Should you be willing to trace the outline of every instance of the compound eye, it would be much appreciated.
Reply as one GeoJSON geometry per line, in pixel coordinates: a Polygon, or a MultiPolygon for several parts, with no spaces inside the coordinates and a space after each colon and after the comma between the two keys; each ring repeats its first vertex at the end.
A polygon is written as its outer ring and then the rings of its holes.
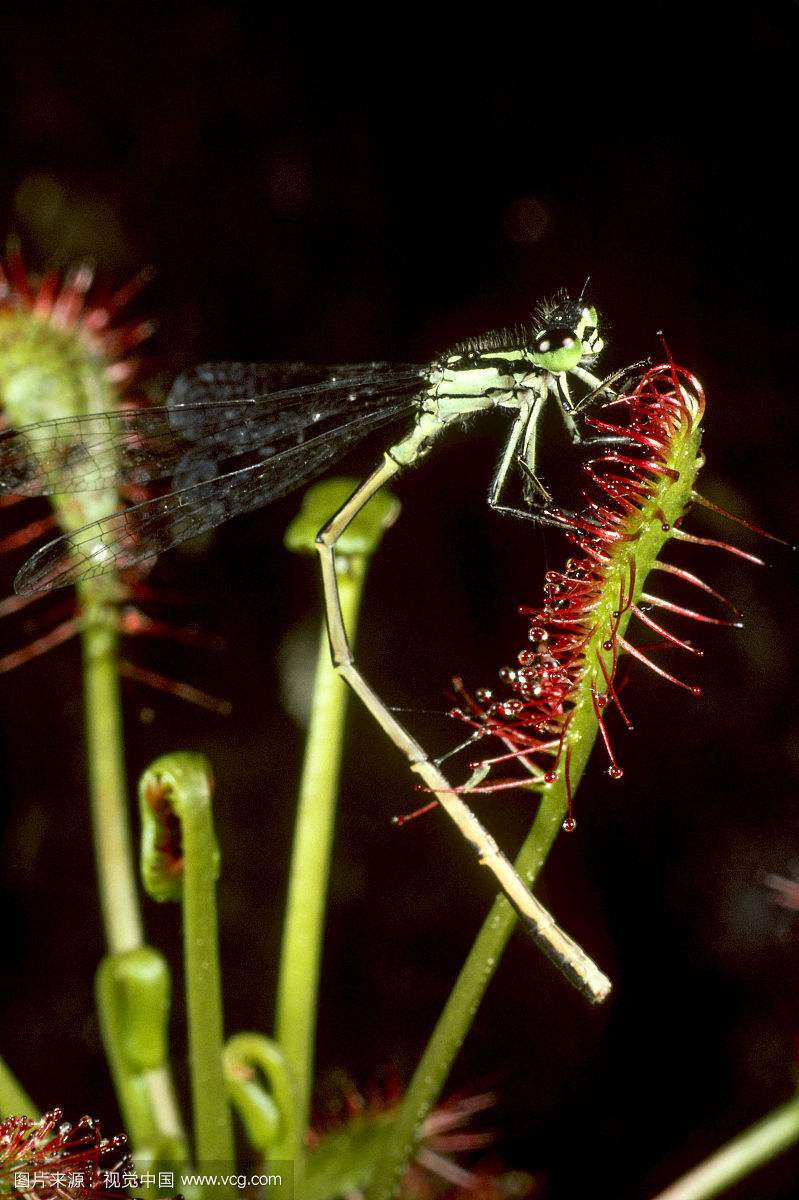
{"type": "Polygon", "coordinates": [[[572,349],[578,342],[577,334],[574,330],[564,326],[549,327],[540,333],[535,339],[534,348],[537,353],[550,353],[555,351],[572,349]]]}

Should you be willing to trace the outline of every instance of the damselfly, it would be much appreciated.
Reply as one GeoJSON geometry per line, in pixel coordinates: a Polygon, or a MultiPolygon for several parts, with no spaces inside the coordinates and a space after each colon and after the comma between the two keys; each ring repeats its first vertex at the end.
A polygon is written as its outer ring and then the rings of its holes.
{"type": "Polygon", "coordinates": [[[369,499],[401,470],[417,463],[450,425],[476,413],[499,408],[512,413],[512,425],[489,489],[488,502],[496,510],[538,522],[568,527],[568,515],[555,507],[537,472],[537,437],[544,405],[553,396],[573,443],[584,441],[575,416],[600,393],[609,391],[612,380],[601,380],[590,370],[603,346],[595,308],[562,295],[539,309],[527,324],[493,332],[461,342],[426,366],[380,363],[326,367],[297,364],[208,364],[182,375],[174,385],[166,407],[66,416],[9,432],[0,439],[0,491],[26,495],[96,490],[170,480],[170,491],[89,524],[44,546],[20,569],[15,585],[24,594],[80,582],[113,569],[124,569],[284,495],[315,477],[366,435],[394,420],[413,415],[413,429],[385,451],[382,461],[318,535],[331,652],[336,667],[491,869],[547,954],[595,1000],[607,994],[610,983],[535,900],[469,808],[356,668],[341,613],[334,561],[336,541],[369,499]],[[504,503],[503,495],[512,468],[521,470],[524,507],[504,503]],[[570,380],[581,387],[580,398],[572,399],[570,380]]]}
{"type": "Polygon", "coordinates": [[[169,492],[92,523],[41,548],[18,573],[15,588],[24,594],[75,583],[112,569],[124,569],[284,495],[314,478],[366,435],[403,416],[416,418],[411,432],[386,451],[388,475],[417,462],[449,425],[481,411],[500,407],[514,414],[512,427],[489,490],[488,503],[499,511],[562,527],[564,520],[547,512],[551,498],[536,474],[537,434],[544,403],[553,394],[573,442],[582,440],[574,415],[592,396],[571,401],[569,375],[596,391],[604,385],[589,371],[603,345],[594,308],[563,298],[542,307],[530,325],[496,331],[462,342],[427,366],[379,363],[327,367],[302,364],[205,364],[181,376],[174,385],[166,407],[83,414],[44,421],[0,437],[0,491],[26,495],[90,491],[169,480],[169,492]],[[526,507],[504,504],[503,491],[512,466],[521,468],[526,507]]]}

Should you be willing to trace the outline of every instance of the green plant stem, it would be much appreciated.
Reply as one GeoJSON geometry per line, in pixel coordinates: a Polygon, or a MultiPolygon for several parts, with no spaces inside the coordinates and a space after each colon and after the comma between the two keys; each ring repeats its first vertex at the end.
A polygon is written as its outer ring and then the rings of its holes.
{"type": "MultiPolygon", "coordinates": [[[[305,1180],[304,1136],[308,1126],[312,1092],[319,983],[323,943],[324,920],[341,764],[344,724],[349,690],[333,669],[327,632],[324,627],[320,634],[310,719],[298,804],[276,996],[276,1039],[284,1057],[296,1102],[292,1117],[284,1116],[284,1132],[290,1129],[295,1148],[294,1185],[297,1197],[303,1196],[305,1180]]],[[[344,623],[353,639],[369,560],[399,512],[399,502],[387,491],[374,496],[341,537],[335,566],[344,623]]],[[[291,550],[316,557],[316,533],[342,505],[357,487],[356,479],[333,478],[313,486],[304,496],[302,507],[286,531],[285,544],[291,550]]]]}
{"type": "Polygon", "coordinates": [[[40,1114],[35,1105],[4,1060],[0,1057],[0,1118],[16,1115],[23,1115],[37,1120],[40,1114]]]}
{"type": "Polygon", "coordinates": [[[718,1195],[782,1153],[799,1140],[799,1093],[733,1139],[708,1159],[658,1195],[654,1200],[707,1200],[718,1195]]]}
{"type": "MultiPolygon", "coordinates": [[[[299,795],[276,1003],[276,1036],[293,1073],[297,1098],[297,1114],[302,1130],[307,1127],[313,1082],[315,1037],[325,909],[341,762],[343,733],[349,690],[332,667],[327,633],[324,628],[320,634],[311,714],[299,795]]],[[[340,595],[345,624],[354,638],[367,564],[361,555],[340,559],[338,566],[340,595]]]]}
{"type": "MultiPolygon", "coordinates": [[[[77,595],[81,621],[85,742],[94,848],[101,911],[108,951],[115,957],[144,948],[144,937],[130,829],[124,753],[122,706],[118,661],[119,639],[116,608],[111,600],[117,579],[108,576],[79,585],[77,595]]],[[[156,1130],[160,1139],[180,1142],[184,1136],[169,1062],[130,1082],[137,1096],[136,1111],[149,1108],[149,1118],[142,1122],[142,1130],[156,1130]]],[[[128,1129],[133,1153],[152,1154],[154,1144],[148,1135],[146,1142],[137,1136],[137,1128],[128,1129]]],[[[130,1107],[123,1095],[119,1095],[123,1111],[130,1107]]],[[[122,1076],[116,1074],[115,1083],[121,1087],[122,1076]]]]}
{"type": "Polygon", "coordinates": [[[108,947],[112,954],[132,950],[143,943],[143,927],[139,908],[129,823],[123,744],[120,683],[118,671],[118,635],[115,612],[105,598],[110,585],[107,579],[83,583],[78,590],[83,662],[85,736],[95,854],[101,909],[108,947]]]}

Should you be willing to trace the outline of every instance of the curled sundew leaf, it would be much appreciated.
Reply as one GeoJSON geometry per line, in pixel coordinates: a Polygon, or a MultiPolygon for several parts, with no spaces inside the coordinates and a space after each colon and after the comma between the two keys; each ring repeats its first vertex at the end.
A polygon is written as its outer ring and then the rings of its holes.
{"type": "MultiPolygon", "coordinates": [[[[140,811],[142,828],[141,851],[141,875],[145,890],[155,901],[181,900],[183,892],[185,822],[197,814],[210,811],[212,777],[207,762],[201,755],[184,752],[164,756],[154,762],[141,778],[139,788],[140,811]]],[[[204,847],[213,865],[213,880],[219,876],[219,851],[211,828],[204,838],[204,847]]]]}
{"type": "Polygon", "coordinates": [[[272,1040],[258,1033],[244,1032],[231,1037],[225,1045],[224,1054],[225,1077],[231,1102],[243,1124],[248,1140],[254,1149],[277,1160],[295,1159],[298,1151],[298,1129],[296,1088],[289,1065],[280,1047],[272,1040]],[[262,1078],[269,1084],[269,1090],[263,1086],[262,1078]]]}
{"type": "Polygon", "coordinates": [[[212,770],[202,755],[180,751],[159,758],[141,775],[139,791],[142,831],[141,870],[146,890],[155,900],[179,900],[182,908],[184,965],[195,1148],[198,1162],[233,1165],[234,1159],[233,1131],[223,1070],[223,1018],[216,901],[216,880],[219,873],[219,853],[212,820],[212,770]]]}

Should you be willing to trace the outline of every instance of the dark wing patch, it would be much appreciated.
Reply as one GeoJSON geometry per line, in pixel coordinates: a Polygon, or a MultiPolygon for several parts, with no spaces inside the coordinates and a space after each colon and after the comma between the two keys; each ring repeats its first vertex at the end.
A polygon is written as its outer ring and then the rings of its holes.
{"type": "Polygon", "coordinates": [[[366,434],[408,411],[405,403],[387,407],[290,448],[270,458],[125,509],[106,518],[91,523],[71,535],[62,536],[36,552],[16,576],[15,587],[19,594],[28,594],[77,583],[114,569],[123,570],[211,529],[234,516],[257,509],[313,479],[366,434]]]}
{"type": "Polygon", "coordinates": [[[204,365],[178,378],[166,407],[135,409],[62,418],[38,423],[0,436],[0,492],[28,495],[90,491],[173,478],[178,473],[218,475],[217,464],[224,464],[228,471],[269,459],[306,440],[360,424],[385,408],[409,408],[426,383],[425,368],[411,365],[365,364],[313,368],[303,364],[222,364],[204,365]],[[301,371],[312,376],[308,383],[269,391],[267,385],[289,377],[295,380],[301,371]]]}

